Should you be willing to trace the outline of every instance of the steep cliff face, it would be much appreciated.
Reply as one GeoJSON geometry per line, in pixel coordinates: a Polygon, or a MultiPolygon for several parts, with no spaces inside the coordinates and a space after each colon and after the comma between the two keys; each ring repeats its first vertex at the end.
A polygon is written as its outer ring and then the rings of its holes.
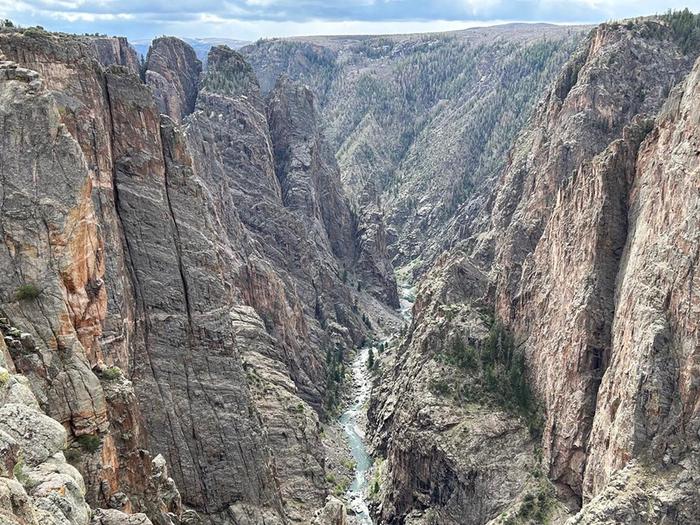
{"type": "Polygon", "coordinates": [[[392,268],[389,264],[382,216],[376,208],[371,211],[363,207],[359,215],[353,209],[342,188],[340,172],[332,152],[321,136],[319,118],[313,94],[307,87],[295,84],[283,76],[269,96],[269,120],[275,149],[276,169],[281,186],[283,199],[286,207],[300,212],[322,225],[330,242],[331,250],[344,264],[343,272],[353,272],[359,281],[360,286],[384,302],[394,307],[399,307],[396,283],[392,268]]]}
{"type": "Polygon", "coordinates": [[[152,41],[146,61],[144,75],[146,84],[152,88],[159,111],[168,115],[178,123],[194,110],[202,67],[191,46],[176,38],[168,37],[162,37],[152,41]]]}
{"type": "MultiPolygon", "coordinates": [[[[378,470],[379,492],[374,495],[381,523],[444,524],[481,524],[495,518],[523,497],[546,497],[548,506],[551,499],[550,490],[540,471],[536,456],[537,440],[530,435],[527,424],[506,400],[510,392],[501,397],[496,391],[505,385],[491,386],[489,376],[498,372],[478,356],[485,353],[493,319],[486,313],[488,301],[482,294],[487,287],[485,276],[464,254],[453,254],[444,265],[439,265],[421,282],[414,307],[414,320],[405,339],[389,347],[389,355],[380,357],[380,377],[368,413],[375,447],[386,459],[378,470]]],[[[549,517],[550,508],[542,510],[541,519],[549,517]]]]}
{"type": "Polygon", "coordinates": [[[214,49],[210,55],[207,76],[194,113],[187,123],[186,134],[194,154],[194,165],[215,197],[215,206],[222,214],[223,230],[239,239],[237,249],[246,255],[236,283],[248,308],[236,311],[234,324],[255,400],[266,428],[269,445],[280,453],[275,465],[282,492],[288,499],[288,511],[294,519],[301,519],[304,510],[322,506],[325,496],[323,462],[318,445],[318,417],[311,406],[322,412],[325,395],[325,347],[338,343],[343,348],[353,344],[347,329],[331,323],[339,331],[336,338],[325,332],[315,314],[321,292],[331,293],[329,289],[316,290],[316,281],[335,283],[335,262],[324,239],[309,235],[316,225],[292,213],[283,204],[279,182],[275,174],[273,149],[263,103],[254,78],[246,74],[249,68],[236,53],[226,49],[214,49]]]}
{"type": "Polygon", "coordinates": [[[317,37],[265,40],[241,49],[260,78],[264,91],[269,91],[280,74],[307,83],[318,94],[320,111],[347,185],[356,201],[361,218],[384,213],[392,234],[385,240],[382,234],[373,237],[380,244],[386,241],[396,266],[412,263],[426,270],[447,241],[442,228],[482,179],[499,173],[515,137],[524,126],[536,101],[584,36],[584,28],[562,28],[554,26],[517,24],[438,34],[349,37],[317,37]]]}
{"type": "Polygon", "coordinates": [[[78,142],[61,121],[63,109],[37,73],[10,62],[2,62],[0,106],[3,115],[2,182],[2,228],[3,234],[2,311],[6,317],[0,327],[7,345],[4,368],[19,375],[3,380],[11,395],[6,400],[9,412],[3,420],[30,447],[44,447],[45,457],[31,459],[32,473],[29,478],[16,475],[39,507],[48,508],[36,498],[49,498],[53,515],[63,508],[71,523],[88,523],[85,499],[94,505],[111,506],[129,511],[147,510],[162,524],[172,523],[167,511],[178,517],[182,509],[165,503],[156,490],[146,493],[153,467],[141,435],[139,408],[128,401],[134,399],[133,386],[114,370],[108,387],[103,382],[102,354],[96,347],[108,300],[102,286],[106,268],[100,257],[105,251],[92,198],[93,177],[78,142]],[[44,411],[59,422],[60,434],[41,434],[41,438],[51,438],[50,445],[42,445],[38,436],[33,438],[32,418],[45,422],[44,411]],[[84,473],[87,489],[75,468],[65,465],[66,434],[69,446],[66,455],[84,473]],[[25,415],[15,404],[23,399],[33,412],[25,415]],[[14,397],[29,385],[33,391],[14,402],[14,397]],[[53,500],[53,494],[65,493],[70,503],[53,500]],[[133,496],[120,498],[120,489],[133,496]],[[119,407],[118,400],[127,400],[127,405],[119,407]],[[52,469],[61,474],[52,479],[52,469]]]}
{"type": "Polygon", "coordinates": [[[600,515],[630,516],[630,507],[642,494],[650,494],[655,505],[649,519],[656,520],[669,515],[679,523],[696,521],[700,507],[697,492],[700,415],[698,411],[697,363],[698,343],[698,300],[696,296],[698,255],[698,185],[697,174],[700,61],[684,82],[674,90],[657,118],[656,125],[639,152],[629,193],[629,226],[616,288],[610,363],[599,392],[584,481],[584,497],[596,497],[580,522],[585,523],[600,515]],[[630,485],[641,484],[636,493],[625,498],[608,488],[619,469],[631,470],[630,485]]]}
{"type": "Polygon", "coordinates": [[[255,64],[225,46],[211,49],[206,73],[188,45],[172,37],[155,40],[143,72],[125,39],[56,35],[37,30],[0,29],[0,464],[0,518],[14,524],[139,525],[347,523],[344,505],[330,493],[321,423],[337,408],[344,360],[352,348],[395,325],[398,296],[388,253],[421,275],[442,247],[449,246],[419,284],[411,325],[377,354],[368,433],[378,457],[370,489],[373,511],[382,523],[432,524],[493,523],[696,523],[700,508],[697,291],[700,219],[697,174],[700,115],[700,60],[667,17],[603,25],[592,31],[555,79],[523,130],[532,102],[579,36],[548,27],[556,41],[542,41],[542,27],[483,30],[445,37],[263,42],[246,51],[255,64]],[[434,83],[425,65],[442,56],[445,69],[434,83]],[[279,72],[308,81],[321,90],[320,105],[311,90],[279,72]]]}
{"type": "MultiPolygon", "coordinates": [[[[26,68],[9,63],[2,70],[3,141],[2,156],[2,314],[36,343],[31,352],[18,352],[13,366],[29,380],[43,410],[67,429],[70,457],[84,477],[88,504],[128,512],[143,511],[158,525],[193,521],[181,504],[197,509],[205,520],[223,524],[307,522],[325,503],[327,487],[319,424],[339,386],[328,381],[330,364],[367,334],[360,307],[377,300],[342,276],[357,258],[357,221],[339,185],[337,166],[317,154],[325,149],[314,120],[313,101],[299,98],[300,86],[282,86],[269,112],[247,63],[228,49],[214,49],[199,93],[199,66],[190,48],[169,38],[156,41],[142,82],[123,41],[54,35],[36,30],[0,32],[0,51],[26,68]],[[287,148],[313,161],[307,187],[320,203],[318,217],[301,211],[287,198],[300,190],[284,183],[297,172],[275,153],[287,148]],[[281,135],[272,138],[267,114],[274,115],[281,135]],[[182,497],[164,467],[169,465],[182,497]],[[153,461],[148,450],[164,454],[153,461]]],[[[120,523],[116,510],[95,514],[96,523],[120,523]]],[[[390,291],[394,276],[381,288],[390,291]]]]}
{"type": "Polygon", "coordinates": [[[218,236],[215,220],[201,212],[210,208],[206,192],[192,176],[191,163],[184,141],[168,130],[168,122],[162,122],[150,91],[135,78],[107,72],[107,90],[110,95],[113,128],[112,153],[115,163],[115,183],[117,208],[126,241],[125,248],[135,294],[134,312],[136,328],[132,343],[133,377],[146,419],[150,442],[155,449],[165,451],[188,504],[209,514],[227,512],[227,507],[238,500],[261,506],[279,506],[269,458],[259,421],[250,415],[253,408],[229,315],[231,308],[240,301],[240,293],[226,274],[238,266],[237,260],[222,261],[215,248],[229,244],[218,236]],[[173,168],[179,177],[171,181],[168,168],[173,168]]]}
{"type": "Polygon", "coordinates": [[[97,61],[103,66],[116,65],[120,65],[126,67],[132,74],[141,74],[139,60],[137,53],[129,44],[125,37],[96,37],[88,40],[91,45],[95,48],[97,61]]]}
{"type": "Polygon", "coordinates": [[[626,272],[619,266],[628,231],[629,186],[633,178],[638,148],[652,124],[643,118],[632,121],[633,116],[657,113],[670,87],[686,74],[692,62],[680,52],[666,27],[654,21],[636,26],[601,26],[591,35],[587,49],[569,65],[555,86],[534,132],[517,149],[503,179],[504,190],[496,195],[492,217],[495,252],[496,310],[527,342],[532,379],[542,397],[548,415],[542,447],[552,478],[580,496],[598,387],[612,355],[611,328],[614,322],[615,281],[626,272]],[[625,63],[623,76],[614,65],[625,63]]]}
{"type": "MultiPolygon", "coordinates": [[[[698,342],[693,326],[696,302],[692,296],[695,260],[696,177],[689,159],[696,154],[693,123],[696,70],[668,97],[670,88],[689,74],[694,58],[685,53],[664,19],[625,24],[604,24],[595,30],[567,65],[517,141],[495,191],[487,187],[462,205],[450,227],[459,248],[440,260],[423,285],[414,310],[416,319],[392,366],[393,378],[410,373],[423,378],[399,396],[383,387],[372,412],[376,443],[386,451],[389,487],[380,510],[395,507],[408,516],[412,509],[426,521],[450,513],[455,501],[429,498],[427,485],[418,484],[427,501],[401,499],[422,478],[410,465],[394,460],[398,450],[408,450],[416,458],[426,446],[420,438],[407,439],[406,425],[392,426],[403,420],[413,429],[411,404],[433,403],[425,389],[448,335],[432,339],[425,334],[448,322],[425,312],[443,303],[457,312],[489,308],[512,332],[543,414],[542,467],[555,486],[545,490],[566,505],[574,523],[638,522],[694,522],[698,507],[697,492],[691,489],[698,475],[695,429],[697,414],[693,361],[698,342]],[[440,301],[428,292],[431,286],[455,291],[476,281],[482,281],[467,297],[453,292],[440,301]],[[650,509],[644,517],[636,518],[632,509],[643,501],[650,509]],[[469,272],[460,271],[467,259],[469,272]]],[[[476,376],[484,372],[485,345],[474,340],[473,329],[460,336],[469,350],[458,349],[476,376]]],[[[505,518],[533,518],[533,505],[524,482],[519,496],[500,502],[505,518]]],[[[445,450],[448,431],[428,433],[431,445],[445,450]]],[[[452,412],[474,401],[463,398],[446,403],[452,412]]],[[[481,523],[498,516],[497,504],[480,515],[481,523]]],[[[542,496],[550,520],[558,505],[542,496]]],[[[477,397],[477,405],[488,405],[489,393],[477,397]]],[[[456,481],[466,470],[457,469],[448,477],[456,481]]],[[[453,381],[438,390],[454,393],[453,381]]],[[[537,413],[520,414],[526,422],[537,413]]],[[[465,361],[449,364],[459,370],[465,361]]]]}

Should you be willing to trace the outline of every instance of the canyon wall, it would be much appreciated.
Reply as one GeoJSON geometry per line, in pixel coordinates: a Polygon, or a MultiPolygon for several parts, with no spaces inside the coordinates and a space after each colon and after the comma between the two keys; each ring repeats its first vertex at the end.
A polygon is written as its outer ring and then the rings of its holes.
{"type": "MultiPolygon", "coordinates": [[[[66,455],[85,481],[85,498],[91,506],[129,513],[140,511],[157,524],[190,523],[195,509],[204,522],[227,524],[307,522],[324,504],[328,489],[319,439],[320,421],[337,403],[338,385],[330,380],[329,360],[363,341],[368,331],[364,306],[391,317],[389,305],[396,302],[396,285],[381,245],[363,243],[358,220],[340,185],[338,168],[317,127],[313,94],[292,82],[280,84],[269,102],[260,94],[252,70],[238,54],[226,48],[213,48],[205,76],[191,48],[177,39],[156,39],[142,72],[135,54],[124,40],[63,35],[30,29],[0,31],[0,52],[4,55],[2,83],[3,136],[2,160],[2,313],[8,322],[2,333],[11,338],[10,328],[35,343],[13,356],[13,369],[28,379],[41,410],[63,425],[67,438],[66,455]]],[[[111,524],[110,510],[93,517],[111,524]]]]}
{"type": "Polygon", "coordinates": [[[700,219],[698,192],[700,46],[683,36],[671,16],[597,26],[585,37],[580,29],[517,25],[440,35],[262,41],[238,53],[222,45],[209,50],[206,71],[188,44],[170,37],[156,39],[143,64],[125,39],[54,34],[37,29],[0,29],[0,413],[0,517],[10,523],[72,525],[229,525],[346,522],[345,508],[330,492],[323,425],[341,403],[343,366],[351,350],[395,325],[399,298],[390,255],[405,277],[418,279],[412,321],[377,351],[367,430],[376,459],[370,483],[371,510],[382,524],[698,523],[699,460],[697,283],[700,219]]]}
{"type": "Polygon", "coordinates": [[[465,201],[445,231],[455,248],[441,257],[421,283],[408,336],[387,360],[370,414],[376,447],[386,458],[383,474],[386,485],[377,501],[380,514],[390,523],[466,523],[540,521],[583,523],[696,523],[698,514],[697,396],[695,358],[698,346],[694,290],[697,243],[697,177],[691,159],[697,155],[694,91],[697,79],[696,52],[683,47],[668,20],[662,19],[603,25],[594,30],[565,67],[509,153],[508,164],[496,182],[486,179],[474,199],[465,201]],[[533,448],[512,438],[504,446],[496,436],[484,442],[465,467],[461,448],[473,444],[504,410],[531,430],[533,448]],[[518,444],[509,455],[525,454],[530,466],[504,484],[502,470],[489,463],[512,443],[518,444]],[[478,417],[478,425],[464,436],[453,432],[471,418],[478,417]],[[483,499],[481,486],[496,485],[477,512],[470,506],[483,499]],[[523,390],[519,370],[526,374],[530,392],[523,390]],[[455,427],[444,424],[455,414],[455,427]],[[449,414],[434,419],[432,411],[449,414]]]}
{"type": "Polygon", "coordinates": [[[442,230],[462,202],[472,199],[482,179],[496,175],[505,165],[507,154],[541,96],[589,29],[585,27],[562,27],[544,24],[508,24],[500,26],[442,33],[406,35],[310,37],[262,40],[241,49],[257,73],[264,91],[270,91],[281,74],[308,84],[316,92],[330,144],[341,166],[343,180],[362,217],[385,215],[387,224],[386,243],[395,266],[413,265],[419,274],[428,269],[437,255],[449,244],[442,230]]]}

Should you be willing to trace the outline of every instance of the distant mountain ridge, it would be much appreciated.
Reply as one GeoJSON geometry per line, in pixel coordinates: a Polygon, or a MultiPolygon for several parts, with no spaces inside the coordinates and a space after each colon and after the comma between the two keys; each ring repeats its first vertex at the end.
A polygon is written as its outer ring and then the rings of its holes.
{"type": "Polygon", "coordinates": [[[271,90],[280,74],[308,84],[317,95],[328,137],[341,166],[344,182],[362,206],[372,202],[386,214],[391,236],[390,252],[397,267],[411,263],[426,269],[443,246],[442,228],[480,180],[494,176],[503,166],[509,149],[543,92],[589,30],[591,26],[561,26],[549,24],[508,24],[447,32],[400,35],[346,36],[318,36],[260,40],[240,50],[256,71],[263,92],[271,90]]]}

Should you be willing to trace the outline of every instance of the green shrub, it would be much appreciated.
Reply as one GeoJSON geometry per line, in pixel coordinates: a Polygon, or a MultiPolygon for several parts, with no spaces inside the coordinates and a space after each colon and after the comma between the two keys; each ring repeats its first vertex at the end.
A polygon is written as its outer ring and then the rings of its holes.
{"type": "Polygon", "coordinates": [[[349,481],[345,480],[340,480],[335,486],[333,490],[333,494],[338,497],[343,495],[347,492],[349,485],[349,481]]]}
{"type": "Polygon", "coordinates": [[[670,27],[674,38],[681,49],[684,53],[688,53],[697,49],[700,45],[700,15],[694,14],[687,8],[675,11],[669,9],[667,13],[661,17],[670,27]]]}
{"type": "MultiPolygon", "coordinates": [[[[525,358],[521,350],[517,346],[510,332],[499,321],[493,321],[488,336],[478,349],[470,344],[466,344],[461,337],[455,337],[442,357],[443,361],[468,372],[476,379],[458,389],[459,398],[468,401],[479,397],[477,390],[480,388],[488,392],[499,405],[523,417],[532,436],[539,439],[542,429],[542,418],[534,395],[530,387],[527,376],[525,358]]],[[[444,396],[450,390],[442,380],[433,380],[430,385],[431,391],[444,396]]]]}
{"type": "Polygon", "coordinates": [[[491,327],[489,334],[482,350],[481,358],[484,369],[485,384],[487,388],[503,406],[514,411],[524,418],[533,437],[538,437],[541,430],[541,417],[535,397],[530,387],[527,377],[525,359],[521,349],[517,347],[512,336],[500,322],[495,321],[491,327]]]}
{"type": "Polygon", "coordinates": [[[39,297],[41,291],[36,285],[29,283],[20,286],[16,289],[15,294],[15,300],[19,301],[26,300],[33,300],[39,297]]]}
{"type": "Polygon", "coordinates": [[[92,453],[96,452],[99,448],[101,444],[101,438],[97,435],[92,434],[88,435],[82,435],[77,438],[77,441],[82,448],[86,451],[92,453]]]}
{"type": "Polygon", "coordinates": [[[448,360],[450,363],[463,369],[475,369],[478,364],[478,355],[476,350],[473,346],[465,344],[463,340],[459,337],[458,337],[453,340],[451,351],[448,354],[448,360]]]}
{"type": "Polygon", "coordinates": [[[13,468],[13,474],[15,478],[20,484],[26,488],[28,492],[35,488],[39,483],[36,478],[32,479],[25,471],[25,466],[26,466],[21,450],[18,459],[13,468]]]}
{"type": "Polygon", "coordinates": [[[120,368],[116,366],[112,366],[105,369],[101,372],[101,377],[106,380],[111,381],[118,379],[122,376],[122,372],[120,368]]]}
{"type": "Polygon", "coordinates": [[[449,385],[446,380],[442,379],[431,379],[429,383],[429,388],[432,393],[436,395],[444,396],[450,393],[450,389],[449,385]]]}
{"type": "Polygon", "coordinates": [[[305,410],[304,405],[302,402],[297,403],[299,404],[289,407],[289,411],[295,413],[304,413],[305,410]]]}
{"type": "Polygon", "coordinates": [[[17,481],[24,486],[28,485],[29,480],[29,476],[24,473],[24,468],[25,464],[23,459],[21,457],[14,466],[13,469],[13,474],[17,481]]]}
{"type": "Polygon", "coordinates": [[[529,493],[525,495],[517,514],[518,517],[524,520],[530,520],[539,523],[547,523],[555,500],[552,487],[546,482],[541,484],[536,493],[529,493]]]}
{"type": "Polygon", "coordinates": [[[326,410],[326,416],[332,416],[338,409],[341,398],[342,385],[345,377],[345,369],[343,349],[340,345],[335,348],[328,347],[326,351],[326,382],[324,396],[324,406],[326,410]]]}

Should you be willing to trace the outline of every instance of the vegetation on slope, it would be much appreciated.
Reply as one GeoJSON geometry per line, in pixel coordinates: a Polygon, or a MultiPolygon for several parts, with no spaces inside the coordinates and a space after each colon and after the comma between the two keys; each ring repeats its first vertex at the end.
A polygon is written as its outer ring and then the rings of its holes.
{"type": "Polygon", "coordinates": [[[670,10],[660,18],[670,26],[676,41],[684,53],[697,52],[700,50],[700,14],[694,14],[687,8],[680,11],[670,10]]]}
{"type": "MultiPolygon", "coordinates": [[[[520,416],[526,421],[533,437],[540,436],[542,423],[539,406],[528,380],[524,355],[511,334],[499,321],[494,321],[485,340],[471,344],[457,335],[440,355],[442,361],[467,373],[470,378],[460,384],[455,397],[464,402],[482,402],[486,399],[493,401],[503,408],[520,416]]],[[[431,385],[433,392],[444,395],[450,391],[449,385],[443,381],[437,381],[431,385]]]]}

